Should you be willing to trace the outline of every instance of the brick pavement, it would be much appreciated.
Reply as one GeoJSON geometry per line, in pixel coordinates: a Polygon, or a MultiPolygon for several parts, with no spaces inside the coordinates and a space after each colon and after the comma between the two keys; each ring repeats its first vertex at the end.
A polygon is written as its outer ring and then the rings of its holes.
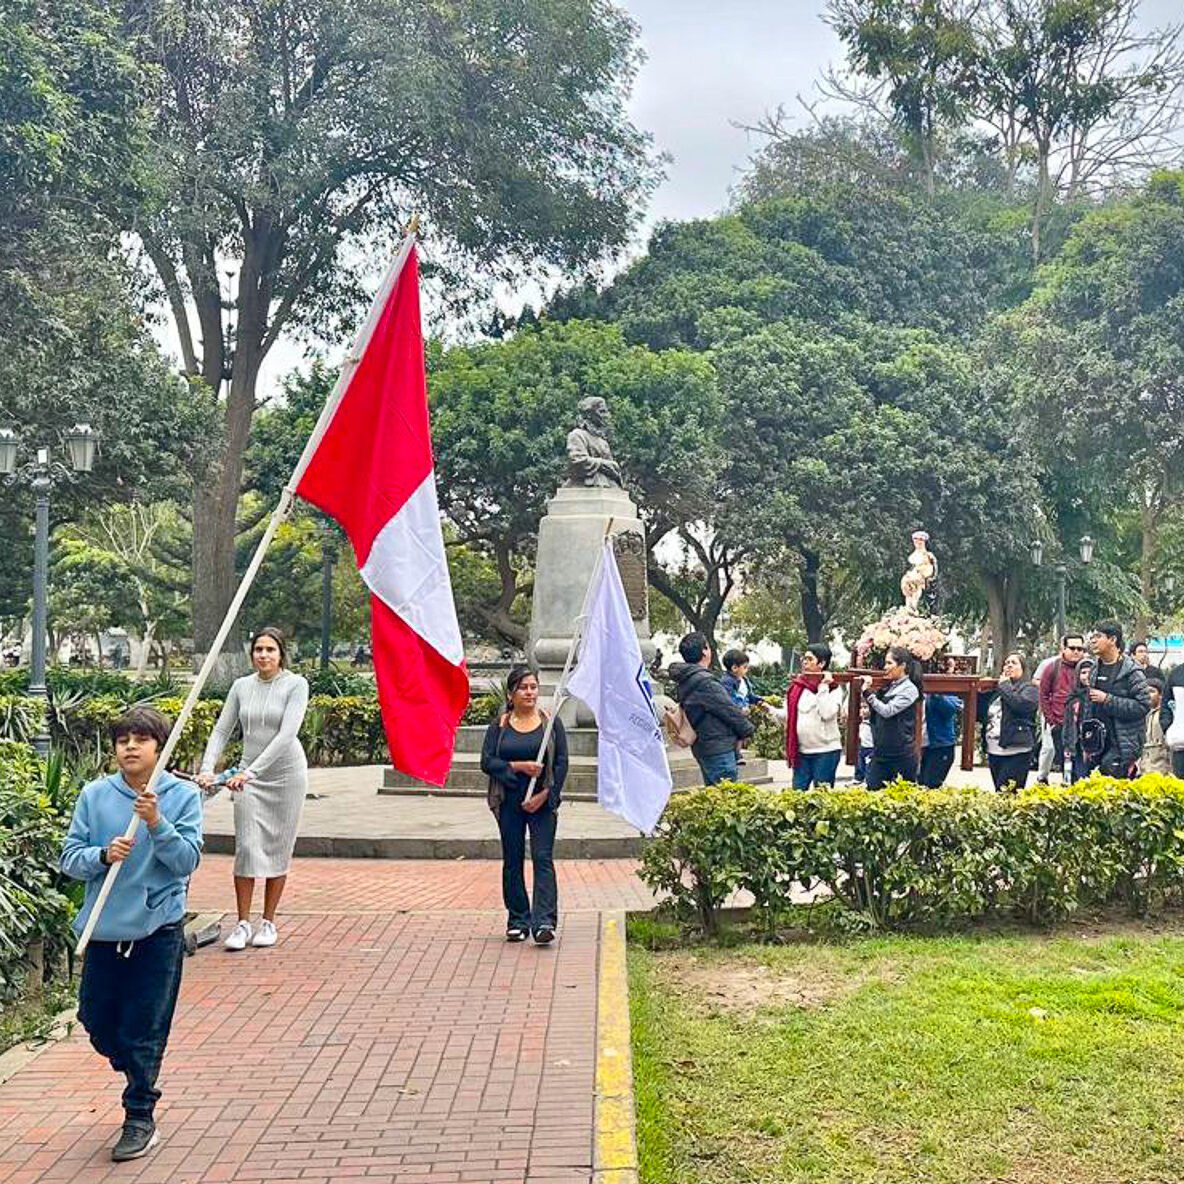
{"type": "MultiPolygon", "coordinates": [[[[41,1053],[0,1087],[0,1184],[83,1184],[116,1179],[148,1184],[324,1182],[360,1178],[412,1184],[471,1184],[517,1181],[527,1184],[573,1184],[592,1180],[600,909],[650,897],[633,885],[633,866],[560,864],[563,915],[558,945],[547,949],[504,943],[496,864],[302,860],[294,868],[278,947],[232,954],[211,946],[187,962],[174,1032],[162,1076],[161,1147],[135,1164],[112,1165],[107,1155],[121,1116],[118,1081],[78,1032],[41,1053]],[[422,908],[425,894],[437,911],[399,911],[422,908]]],[[[230,896],[230,860],[207,858],[193,886],[193,907],[225,908],[230,896]]]]}
{"type": "MultiPolygon", "coordinates": [[[[283,913],[431,911],[442,910],[501,910],[501,863],[487,860],[450,861],[298,858],[294,861],[282,906],[283,913]]],[[[637,862],[629,860],[556,861],[563,912],[590,910],[644,911],[654,907],[654,897],[636,876],[637,862]]],[[[190,888],[190,907],[198,912],[232,910],[232,856],[204,856],[190,888]]],[[[261,885],[256,893],[256,908],[261,902],[261,885]]]]}

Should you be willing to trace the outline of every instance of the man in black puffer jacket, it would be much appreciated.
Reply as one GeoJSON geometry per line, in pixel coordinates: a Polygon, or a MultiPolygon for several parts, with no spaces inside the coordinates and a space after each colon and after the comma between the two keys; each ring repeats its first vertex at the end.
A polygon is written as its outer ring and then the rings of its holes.
{"type": "Polygon", "coordinates": [[[679,642],[679,651],[685,662],[671,664],[669,672],[676,685],[677,698],[697,735],[692,749],[706,784],[736,779],[738,772],[736,744],[754,733],[753,724],[733,702],[717,677],[708,668],[711,658],[711,650],[705,635],[693,631],[679,642]]]}
{"type": "Polygon", "coordinates": [[[1151,695],[1142,668],[1123,652],[1123,634],[1121,625],[1117,621],[1105,620],[1096,625],[1090,639],[1096,661],[1090,680],[1086,718],[1102,721],[1105,727],[1105,747],[1100,756],[1093,759],[1091,766],[1110,776],[1125,778],[1133,776],[1142,751],[1145,738],[1145,719],[1151,708],[1151,695]]]}

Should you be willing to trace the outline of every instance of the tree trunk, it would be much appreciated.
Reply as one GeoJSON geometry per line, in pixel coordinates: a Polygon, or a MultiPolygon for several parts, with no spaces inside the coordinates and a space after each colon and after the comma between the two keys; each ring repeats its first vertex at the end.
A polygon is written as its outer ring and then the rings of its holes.
{"type": "Polygon", "coordinates": [[[721,594],[717,579],[711,583],[709,593],[698,603],[693,602],[683,595],[665,573],[654,561],[651,553],[648,574],[650,585],[668,599],[681,612],[693,631],[705,634],[712,651],[714,665],[718,666],[719,652],[715,631],[726,600],[726,591],[721,594]]]}
{"type": "Polygon", "coordinates": [[[517,574],[513,567],[510,546],[505,540],[498,540],[493,547],[501,586],[499,598],[495,605],[482,610],[482,615],[486,621],[502,638],[520,647],[525,647],[529,639],[529,631],[527,626],[513,620],[511,614],[513,603],[522,590],[518,587],[517,574]]]}
{"type": "Polygon", "coordinates": [[[997,674],[1001,671],[1003,659],[1014,648],[1015,632],[1014,612],[1015,608],[1015,591],[1009,587],[1010,577],[991,574],[984,577],[989,613],[992,644],[991,655],[991,672],[997,674]]]}
{"type": "MultiPolygon", "coordinates": [[[[203,660],[213,643],[239,584],[234,562],[238,510],[244,460],[256,398],[257,377],[263,356],[257,344],[259,316],[243,308],[240,312],[238,346],[225,408],[225,434],[221,455],[206,481],[196,483],[193,502],[193,615],[195,663],[203,660]]],[[[212,676],[216,683],[229,682],[245,668],[245,657],[239,653],[240,626],[236,621],[229,634],[212,676]]]]}
{"type": "Polygon", "coordinates": [[[135,673],[136,680],[141,682],[145,678],[151,650],[153,643],[157,621],[148,620],[145,625],[142,634],[139,655],[135,673]]]}
{"type": "Polygon", "coordinates": [[[1158,541],[1159,512],[1154,494],[1145,497],[1141,512],[1140,588],[1142,603],[1135,622],[1134,640],[1144,640],[1150,632],[1152,598],[1154,594],[1154,566],[1158,541]]]}
{"type": "Polygon", "coordinates": [[[820,557],[816,552],[801,550],[801,584],[800,597],[803,621],[806,630],[807,640],[811,643],[823,642],[827,620],[827,616],[821,603],[818,587],[820,557]]]}

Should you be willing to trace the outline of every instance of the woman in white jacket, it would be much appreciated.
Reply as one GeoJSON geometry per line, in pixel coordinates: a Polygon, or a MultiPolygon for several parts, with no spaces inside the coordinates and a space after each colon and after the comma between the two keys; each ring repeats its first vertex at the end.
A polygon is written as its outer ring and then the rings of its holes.
{"type": "Polygon", "coordinates": [[[835,684],[829,668],[832,655],[827,644],[809,645],[802,659],[801,670],[788,687],[786,702],[786,757],[793,771],[793,788],[803,790],[822,785],[834,786],[842,749],[840,713],[844,697],[843,688],[835,684]]]}

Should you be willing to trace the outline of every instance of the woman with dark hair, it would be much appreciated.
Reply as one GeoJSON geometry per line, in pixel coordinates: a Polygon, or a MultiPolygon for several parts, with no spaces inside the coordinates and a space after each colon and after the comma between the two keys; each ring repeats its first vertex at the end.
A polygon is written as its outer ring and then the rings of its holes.
{"type": "Polygon", "coordinates": [[[922,692],[922,682],[918,663],[906,647],[894,644],[886,653],[883,670],[887,683],[880,690],[872,692],[872,677],[864,675],[862,682],[862,698],[869,708],[873,740],[873,754],[869,763],[866,785],[869,790],[878,790],[898,776],[913,782],[917,777],[918,765],[916,749],[916,707],[922,692]]]}
{"type": "Polygon", "coordinates": [[[1081,746],[1081,728],[1088,716],[1089,692],[1094,663],[1092,658],[1087,657],[1081,659],[1075,667],[1074,674],[1077,684],[1065,699],[1062,733],[1063,759],[1063,783],[1068,786],[1088,776],[1088,765],[1081,746]]]}
{"type": "Polygon", "coordinates": [[[998,685],[998,694],[989,705],[987,713],[986,740],[988,762],[996,791],[1010,788],[1018,791],[1025,787],[1032,765],[1032,756],[1036,741],[1036,719],[1039,708],[1039,690],[1027,676],[1025,661],[1020,653],[1012,653],[1005,659],[998,685]]]}
{"type": "Polygon", "coordinates": [[[558,810],[568,766],[566,734],[562,722],[556,717],[539,761],[549,715],[538,706],[539,686],[537,672],[527,666],[515,666],[507,678],[508,701],[504,710],[489,724],[482,748],[481,768],[489,777],[487,801],[498,822],[503,854],[503,898],[507,913],[506,941],[521,942],[531,933],[537,943],[544,946],[554,940],[558,913],[557,886],[553,856],[558,810]],[[528,894],[524,878],[525,838],[529,829],[533,870],[533,902],[528,894]]]}
{"type": "Polygon", "coordinates": [[[842,748],[839,719],[844,693],[842,688],[835,685],[830,669],[831,651],[827,645],[819,643],[808,646],[801,660],[801,671],[788,686],[786,700],[786,758],[793,771],[793,789],[807,790],[816,785],[834,785],[842,748]]]}
{"type": "Polygon", "coordinates": [[[204,789],[213,784],[216,764],[236,729],[241,729],[243,741],[242,763],[237,773],[225,783],[234,796],[235,848],[234,881],[238,922],[224,943],[228,950],[242,950],[248,943],[257,947],[273,946],[277,939],[275,917],[286,882],[307,791],[307,761],[298,737],[310,694],[305,678],[287,670],[287,645],[280,630],[267,626],[251,637],[250,652],[254,673],[234,681],[203,755],[198,782],[204,789]],[[265,878],[263,913],[258,933],[250,924],[255,878],[265,878]]]}

